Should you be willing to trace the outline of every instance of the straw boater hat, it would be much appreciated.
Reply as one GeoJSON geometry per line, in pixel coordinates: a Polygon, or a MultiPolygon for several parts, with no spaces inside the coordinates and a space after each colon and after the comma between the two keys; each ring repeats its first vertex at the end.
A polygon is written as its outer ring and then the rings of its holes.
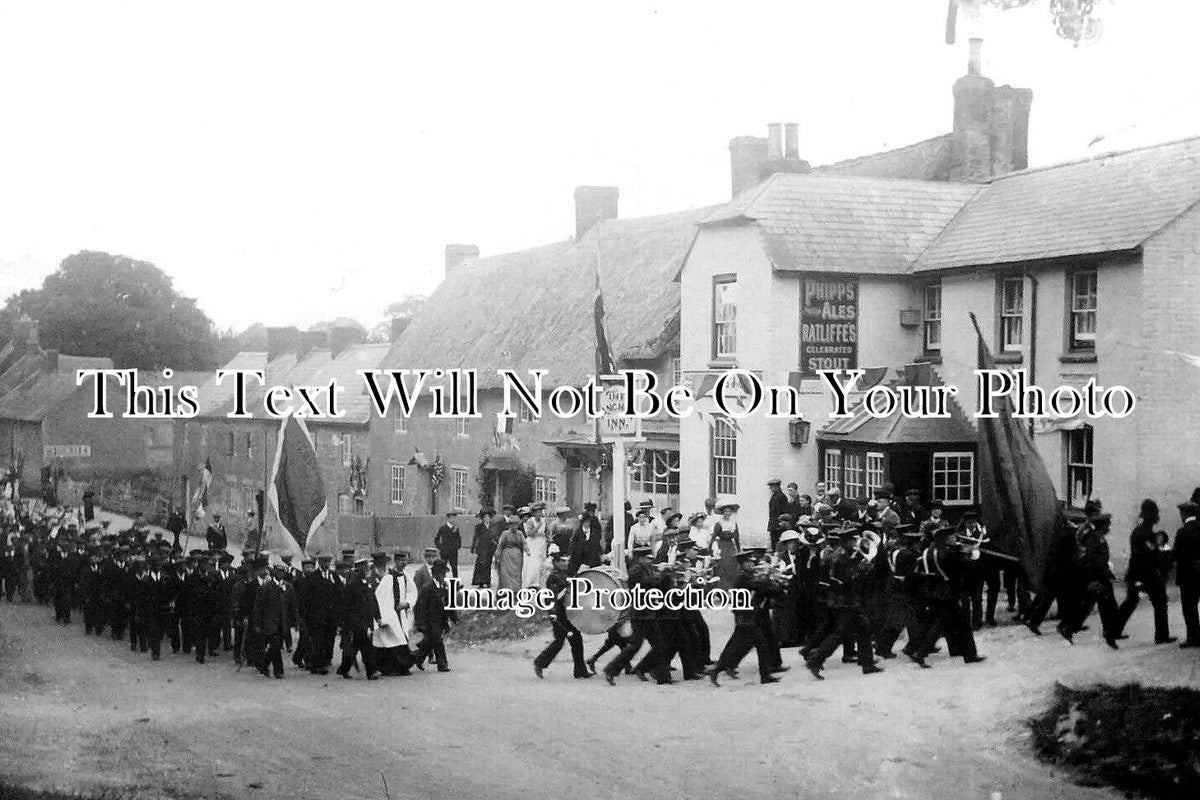
{"type": "Polygon", "coordinates": [[[801,541],[801,537],[800,533],[794,530],[786,530],[780,534],[778,542],[780,545],[790,541],[801,541]]]}
{"type": "Polygon", "coordinates": [[[572,511],[570,507],[566,506],[559,506],[555,511],[555,516],[569,515],[572,511]]]}
{"type": "Polygon", "coordinates": [[[716,506],[716,511],[721,512],[730,507],[735,512],[740,509],[740,504],[730,499],[722,499],[716,506]]]}

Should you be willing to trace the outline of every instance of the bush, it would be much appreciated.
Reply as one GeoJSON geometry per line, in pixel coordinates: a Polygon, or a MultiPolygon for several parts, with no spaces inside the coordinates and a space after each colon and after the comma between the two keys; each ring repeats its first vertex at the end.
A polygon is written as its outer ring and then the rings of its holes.
{"type": "Polygon", "coordinates": [[[1051,708],[1030,721],[1035,746],[1042,758],[1073,770],[1084,784],[1107,784],[1122,790],[1164,800],[1181,800],[1195,797],[1200,783],[1200,691],[1187,688],[1148,688],[1134,683],[1118,687],[1099,685],[1076,690],[1058,684],[1051,708]]]}

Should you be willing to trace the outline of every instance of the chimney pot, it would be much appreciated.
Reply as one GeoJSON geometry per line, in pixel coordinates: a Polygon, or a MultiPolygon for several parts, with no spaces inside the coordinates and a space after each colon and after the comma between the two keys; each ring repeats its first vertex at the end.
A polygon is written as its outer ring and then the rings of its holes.
{"type": "Polygon", "coordinates": [[[978,76],[982,74],[981,61],[982,38],[976,37],[972,37],[969,41],[968,75],[978,76]]]}
{"type": "Polygon", "coordinates": [[[783,146],[782,123],[768,123],[768,159],[773,160],[783,158],[784,154],[783,146]]]}
{"type": "Polygon", "coordinates": [[[56,349],[48,349],[44,351],[45,363],[47,372],[54,373],[58,372],[59,358],[59,351],[56,349]]]}
{"type": "Polygon", "coordinates": [[[477,245],[469,244],[447,244],[445,248],[444,259],[445,257],[445,274],[448,275],[455,269],[462,265],[467,260],[479,257],[480,251],[477,245]]]}
{"type": "Polygon", "coordinates": [[[799,159],[798,127],[798,123],[786,123],[784,127],[784,157],[788,159],[799,159]]]}
{"type": "Polygon", "coordinates": [[[617,218],[618,212],[619,189],[615,187],[601,186],[578,186],[574,191],[576,226],[576,241],[580,240],[590,230],[603,221],[617,218]]]}

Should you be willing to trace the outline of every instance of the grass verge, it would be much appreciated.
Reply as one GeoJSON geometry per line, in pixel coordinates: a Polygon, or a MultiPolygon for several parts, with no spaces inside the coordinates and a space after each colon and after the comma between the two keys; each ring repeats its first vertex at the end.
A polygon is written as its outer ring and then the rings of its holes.
{"type": "Polygon", "coordinates": [[[1057,684],[1051,707],[1030,721],[1034,745],[1042,759],[1069,768],[1084,785],[1108,785],[1134,795],[1166,800],[1194,799],[1200,783],[1200,691],[1189,688],[1152,688],[1134,684],[1120,686],[1096,685],[1074,690],[1057,684]]]}

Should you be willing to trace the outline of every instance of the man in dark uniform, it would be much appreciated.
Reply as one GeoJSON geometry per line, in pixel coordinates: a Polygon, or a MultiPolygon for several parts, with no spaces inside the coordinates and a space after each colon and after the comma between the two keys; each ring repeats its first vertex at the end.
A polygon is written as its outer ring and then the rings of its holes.
{"type": "MultiPolygon", "coordinates": [[[[604,669],[605,678],[608,683],[615,686],[615,677],[628,668],[644,643],[650,642],[652,655],[647,657],[655,677],[659,683],[670,683],[670,675],[666,665],[661,663],[661,654],[665,648],[654,620],[654,611],[640,606],[634,606],[630,611],[632,635],[617,657],[608,663],[604,669]]],[[[631,591],[638,586],[648,589],[656,586],[658,580],[655,568],[652,563],[652,548],[648,546],[635,546],[632,551],[633,563],[628,572],[628,583],[631,591]]]]}
{"type": "Polygon", "coordinates": [[[234,650],[233,639],[234,618],[235,616],[233,602],[234,586],[240,579],[232,567],[234,556],[226,551],[209,551],[216,564],[215,574],[221,585],[217,610],[217,640],[210,643],[210,655],[216,655],[215,650],[219,648],[223,651],[228,652],[234,650]]]}
{"type": "Polygon", "coordinates": [[[296,621],[299,634],[297,643],[292,656],[292,664],[299,668],[307,668],[311,643],[311,636],[308,630],[310,584],[308,578],[314,570],[316,562],[312,559],[303,559],[301,563],[301,573],[294,578],[292,584],[295,597],[296,621]]]}
{"type": "Polygon", "coordinates": [[[351,679],[350,671],[360,653],[367,680],[377,680],[378,676],[371,639],[371,631],[379,615],[375,595],[366,578],[368,558],[357,559],[345,587],[344,617],[341,621],[341,633],[342,661],[336,673],[345,679],[351,679]]]}
{"type": "Polygon", "coordinates": [[[1104,638],[1110,649],[1118,649],[1116,637],[1120,626],[1119,615],[1113,592],[1114,577],[1110,565],[1110,552],[1107,539],[1111,524],[1111,514],[1102,512],[1092,516],[1077,536],[1077,553],[1071,582],[1075,589],[1076,595],[1071,614],[1065,615],[1060,614],[1059,633],[1070,642],[1075,634],[1081,631],[1093,608],[1098,606],[1100,613],[1104,638]]]}
{"type": "Polygon", "coordinates": [[[196,568],[184,578],[183,592],[188,598],[187,606],[189,642],[195,649],[195,659],[197,663],[204,664],[207,656],[215,654],[220,640],[219,629],[223,604],[222,595],[222,580],[213,568],[211,556],[204,551],[195,556],[196,568]]]}
{"type": "Polygon", "coordinates": [[[824,578],[828,586],[828,601],[832,617],[832,624],[828,626],[823,640],[813,648],[805,660],[807,668],[819,680],[823,679],[821,672],[827,659],[848,638],[854,638],[856,657],[864,675],[883,671],[875,662],[871,638],[870,620],[863,607],[863,585],[872,572],[872,564],[861,557],[857,547],[859,527],[844,523],[836,532],[839,538],[839,547],[833,551],[824,566],[824,578]]]}
{"type": "Polygon", "coordinates": [[[557,552],[551,556],[553,569],[546,578],[546,588],[553,592],[555,596],[552,620],[553,639],[547,646],[534,660],[534,671],[538,678],[543,678],[543,672],[560,652],[565,642],[569,644],[574,666],[574,678],[579,679],[591,678],[591,674],[585,662],[582,635],[569,619],[566,612],[566,598],[570,591],[570,577],[567,571],[569,560],[567,553],[557,552]]]}
{"type": "Polygon", "coordinates": [[[174,581],[168,572],[163,568],[162,557],[159,553],[153,553],[150,557],[148,571],[139,579],[139,601],[140,611],[139,626],[150,652],[152,660],[160,660],[162,639],[167,630],[172,612],[175,593],[174,581]]]}
{"type": "Polygon", "coordinates": [[[332,555],[323,553],[317,556],[318,569],[305,578],[307,598],[307,618],[306,623],[311,642],[307,655],[309,670],[315,674],[328,674],[328,668],[332,661],[339,607],[340,579],[331,569],[332,555]]]}
{"type": "Polygon", "coordinates": [[[1126,600],[1118,607],[1119,621],[1118,637],[1122,634],[1127,623],[1138,604],[1140,594],[1144,592],[1148,597],[1154,610],[1155,644],[1171,643],[1177,638],[1170,636],[1166,584],[1166,575],[1170,565],[1166,563],[1164,550],[1168,543],[1167,534],[1154,529],[1160,518],[1159,506],[1152,499],[1145,499],[1142,503],[1139,516],[1140,520],[1130,535],[1129,563],[1125,579],[1127,590],[1126,600]]]}
{"type": "Polygon", "coordinates": [[[1180,644],[1180,648],[1200,647],[1200,503],[1189,501],[1179,505],[1182,526],[1176,534],[1173,556],[1176,568],[1176,580],[1180,590],[1180,597],[1186,632],[1185,640],[1180,644]]]}
{"type": "Polygon", "coordinates": [[[240,667],[247,663],[255,665],[257,657],[257,647],[250,622],[256,592],[262,583],[258,580],[256,563],[252,555],[244,555],[241,563],[235,573],[236,577],[230,597],[234,631],[233,647],[235,663],[240,667]]]}
{"type": "Polygon", "coordinates": [[[459,551],[462,546],[462,537],[458,526],[457,517],[462,511],[456,508],[446,512],[446,520],[438,529],[434,538],[434,545],[438,552],[441,559],[446,562],[453,577],[458,579],[458,567],[459,551]]]}
{"type": "Polygon", "coordinates": [[[257,657],[252,663],[264,677],[270,677],[272,671],[276,679],[282,679],[284,674],[282,659],[282,632],[287,623],[285,599],[278,580],[270,575],[268,557],[262,557],[254,563],[256,574],[254,596],[249,622],[256,648],[257,657]]]}
{"type": "Polygon", "coordinates": [[[80,590],[84,620],[85,634],[95,633],[97,636],[101,635],[108,620],[107,597],[105,578],[101,566],[101,555],[99,549],[94,549],[89,555],[89,563],[80,577],[80,590]]]}
{"type": "Polygon", "coordinates": [[[56,621],[64,625],[71,623],[71,603],[73,592],[73,579],[76,557],[71,548],[71,544],[63,535],[56,540],[57,546],[48,551],[44,568],[52,594],[56,621]]]}
{"type": "Polygon", "coordinates": [[[730,678],[737,679],[737,667],[752,648],[756,651],[761,684],[775,683],[781,680],[772,674],[772,666],[774,658],[764,633],[760,618],[760,609],[766,607],[780,591],[766,578],[758,574],[759,554],[755,551],[741,551],[736,556],[741,570],[733,588],[749,591],[752,598],[750,610],[737,609],[733,610],[735,625],[733,631],[715,664],[706,672],[714,685],[720,686],[718,679],[721,672],[725,672],[730,678]]]}
{"type": "Polygon", "coordinates": [[[770,551],[775,552],[782,529],[779,522],[780,516],[788,512],[788,497],[781,489],[781,479],[772,477],[767,484],[769,490],[768,509],[768,531],[770,539],[770,551]]]}
{"type": "Polygon", "coordinates": [[[974,547],[965,548],[957,541],[955,529],[947,525],[933,532],[934,542],[922,552],[919,570],[924,588],[924,599],[930,612],[922,629],[904,652],[921,667],[928,668],[925,659],[936,650],[936,641],[944,635],[950,657],[961,656],[967,664],[982,662],[986,657],[978,655],[968,613],[962,602],[962,583],[965,565],[979,557],[978,549],[974,547]]]}

